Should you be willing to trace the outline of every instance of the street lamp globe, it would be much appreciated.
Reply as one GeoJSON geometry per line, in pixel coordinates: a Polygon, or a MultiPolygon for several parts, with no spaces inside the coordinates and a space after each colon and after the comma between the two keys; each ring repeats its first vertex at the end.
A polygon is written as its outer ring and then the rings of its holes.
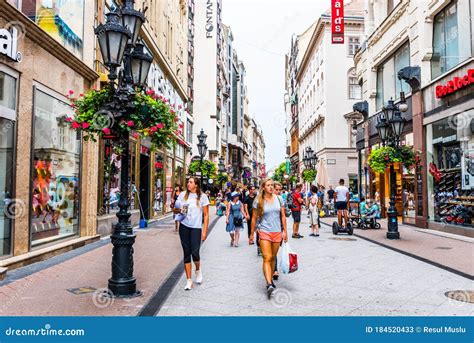
{"type": "Polygon", "coordinates": [[[129,44],[135,45],[141,29],[141,27],[145,20],[145,17],[143,12],[135,10],[133,7],[135,0],[125,0],[125,4],[121,10],[123,26],[128,28],[131,32],[132,35],[128,41],[129,44]]]}
{"type": "Polygon", "coordinates": [[[390,123],[392,130],[397,140],[398,141],[402,134],[405,123],[405,119],[401,117],[401,113],[399,111],[395,111],[395,113],[390,123]]]}
{"type": "Polygon", "coordinates": [[[394,104],[394,103],[393,99],[390,99],[387,106],[384,106],[382,110],[385,116],[386,120],[391,121],[397,108],[394,104]]]}
{"type": "Polygon", "coordinates": [[[311,157],[311,164],[313,167],[314,168],[316,167],[318,160],[318,158],[315,152],[313,152],[313,155],[311,157]]]}
{"type": "MultiPolygon", "coordinates": [[[[119,67],[122,63],[127,43],[131,36],[131,32],[128,28],[121,25],[119,12],[110,12],[106,14],[106,23],[98,25],[95,29],[95,33],[97,36],[103,60],[105,66],[109,69],[119,67]]],[[[116,75],[112,75],[112,79],[116,78],[116,75]]]]}
{"type": "Polygon", "coordinates": [[[144,45],[141,43],[137,43],[131,54],[131,71],[134,84],[138,84],[142,85],[146,83],[146,80],[153,61],[153,56],[144,51],[144,45]]]}
{"type": "Polygon", "coordinates": [[[378,132],[378,134],[383,143],[387,140],[388,137],[389,125],[387,122],[385,115],[381,115],[380,117],[377,117],[378,125],[377,123],[376,128],[378,132]]]}
{"type": "Polygon", "coordinates": [[[199,141],[197,145],[198,147],[198,151],[200,156],[203,157],[206,155],[207,151],[207,147],[206,142],[207,136],[204,132],[202,128],[198,137],[198,141],[199,141]]]}

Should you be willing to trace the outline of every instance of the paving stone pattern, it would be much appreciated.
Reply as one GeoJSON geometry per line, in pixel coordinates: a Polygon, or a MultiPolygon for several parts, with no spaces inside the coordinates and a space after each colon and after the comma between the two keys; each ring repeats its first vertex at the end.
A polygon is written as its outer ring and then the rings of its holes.
{"type": "MultiPolygon", "coordinates": [[[[299,270],[292,274],[280,276],[280,280],[276,281],[277,291],[270,301],[266,296],[260,256],[256,256],[256,246],[248,246],[245,230],[240,248],[230,247],[230,239],[226,232],[224,218],[219,221],[203,247],[201,252],[204,280],[202,285],[195,285],[192,291],[184,291],[185,277],[180,280],[157,315],[162,316],[365,316],[474,316],[474,304],[460,302],[447,298],[444,293],[451,290],[473,290],[473,281],[359,238],[354,241],[333,240],[330,228],[323,226],[320,237],[310,237],[307,219],[304,214],[300,232],[305,238],[297,240],[290,238],[291,247],[299,253],[299,270]]],[[[289,228],[293,221],[288,220],[289,228]]]]}

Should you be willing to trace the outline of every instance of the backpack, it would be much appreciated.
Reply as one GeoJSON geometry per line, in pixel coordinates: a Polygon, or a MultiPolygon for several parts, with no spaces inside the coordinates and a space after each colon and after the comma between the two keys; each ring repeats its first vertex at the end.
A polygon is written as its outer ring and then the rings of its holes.
{"type": "Polygon", "coordinates": [[[287,205],[289,209],[292,209],[298,207],[294,205],[294,201],[293,192],[290,192],[287,197],[287,205]]]}

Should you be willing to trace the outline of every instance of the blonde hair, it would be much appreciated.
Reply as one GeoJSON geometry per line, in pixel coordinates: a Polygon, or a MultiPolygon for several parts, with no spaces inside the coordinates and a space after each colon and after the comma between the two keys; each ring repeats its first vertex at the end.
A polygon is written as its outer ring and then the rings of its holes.
{"type": "Polygon", "coordinates": [[[274,180],[270,178],[266,178],[261,182],[259,192],[256,199],[257,203],[256,213],[257,219],[261,219],[263,217],[264,211],[264,205],[266,192],[265,191],[265,186],[267,182],[272,181],[274,180]]]}
{"type": "MultiPolygon", "coordinates": [[[[200,207],[200,205],[201,191],[199,182],[196,178],[192,177],[191,177],[187,180],[193,179],[193,180],[196,185],[196,192],[197,196],[196,201],[196,206],[199,207],[200,207]]],[[[186,191],[185,193],[184,200],[187,201],[190,193],[188,188],[186,186],[186,191]]]]}

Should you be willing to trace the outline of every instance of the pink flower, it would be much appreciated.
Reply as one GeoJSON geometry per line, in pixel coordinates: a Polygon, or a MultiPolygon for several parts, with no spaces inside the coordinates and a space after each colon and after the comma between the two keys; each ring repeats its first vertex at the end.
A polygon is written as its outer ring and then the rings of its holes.
{"type": "Polygon", "coordinates": [[[184,123],[180,123],[179,126],[181,129],[184,128],[184,123]]]}
{"type": "Polygon", "coordinates": [[[162,123],[160,123],[156,125],[156,128],[159,129],[163,129],[164,128],[164,124],[162,123]]]}
{"type": "Polygon", "coordinates": [[[175,114],[176,113],[172,108],[170,111],[171,114],[175,114]]]}
{"type": "Polygon", "coordinates": [[[66,117],[65,121],[67,122],[71,122],[74,120],[70,117],[66,117]]]}
{"type": "Polygon", "coordinates": [[[80,93],[79,96],[82,97],[85,95],[82,93],[80,93]]]}
{"type": "Polygon", "coordinates": [[[163,164],[160,162],[155,162],[155,168],[162,169],[163,168],[163,164]]]}
{"type": "Polygon", "coordinates": [[[91,126],[90,125],[90,124],[86,122],[83,122],[82,125],[82,129],[86,129],[91,126]]]}
{"type": "Polygon", "coordinates": [[[153,134],[154,133],[158,130],[157,129],[156,127],[151,127],[150,129],[149,127],[149,132],[153,134]]]}
{"type": "Polygon", "coordinates": [[[126,123],[128,127],[133,127],[135,125],[134,122],[135,121],[130,120],[128,121],[126,122],[128,123],[126,123]]]}
{"type": "Polygon", "coordinates": [[[155,100],[157,100],[158,96],[155,94],[151,97],[155,100]]]}
{"type": "Polygon", "coordinates": [[[107,135],[110,135],[111,131],[109,128],[106,127],[102,129],[102,132],[107,135]]]}
{"type": "Polygon", "coordinates": [[[385,156],[385,160],[388,161],[389,161],[389,156],[385,156]]]}
{"type": "Polygon", "coordinates": [[[154,90],[150,89],[146,91],[146,94],[149,95],[153,95],[155,93],[154,90]]]}
{"type": "Polygon", "coordinates": [[[138,139],[139,138],[139,134],[135,132],[134,131],[131,135],[133,138],[138,139]]]}
{"type": "Polygon", "coordinates": [[[81,124],[77,123],[79,122],[74,121],[73,123],[72,121],[72,127],[73,129],[77,129],[81,128],[81,124]]]}
{"type": "Polygon", "coordinates": [[[73,90],[69,90],[68,93],[68,95],[70,95],[74,94],[74,91],[73,90]]]}

